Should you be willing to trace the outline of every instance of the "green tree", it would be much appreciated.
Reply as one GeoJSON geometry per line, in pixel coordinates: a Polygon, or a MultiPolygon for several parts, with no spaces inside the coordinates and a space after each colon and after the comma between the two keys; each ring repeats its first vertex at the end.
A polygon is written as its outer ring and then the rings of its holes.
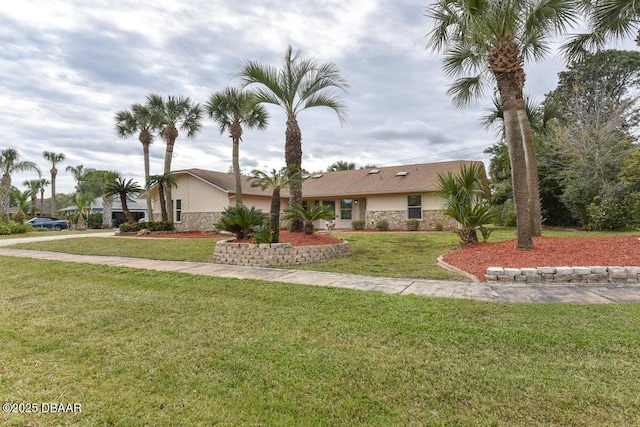
{"type": "MultiPolygon", "coordinates": [[[[143,105],[136,103],[131,105],[131,109],[119,111],[115,114],[116,132],[120,138],[126,139],[137,135],[139,142],[142,144],[143,152],[145,182],[150,175],[150,146],[153,142],[153,127],[152,118],[149,109],[143,105]]],[[[153,218],[153,212],[150,198],[147,198],[147,210],[149,218],[153,218]]]]}
{"type": "MultiPolygon", "coordinates": [[[[165,198],[168,188],[173,188],[177,187],[177,182],[175,178],[172,174],[163,174],[161,175],[152,175],[147,178],[146,185],[147,191],[153,186],[157,186],[159,194],[159,201],[161,209],[161,217],[163,222],[169,222],[166,200],[165,198]]],[[[153,218],[148,218],[151,220],[153,218]]]]}
{"type": "MultiPolygon", "coordinates": [[[[159,131],[160,135],[166,142],[166,147],[164,163],[164,170],[163,174],[167,175],[171,173],[171,164],[176,140],[179,135],[179,130],[185,133],[188,138],[193,138],[202,130],[202,119],[203,111],[199,104],[194,104],[189,97],[181,97],[169,96],[165,99],[159,95],[153,93],[147,96],[147,100],[146,107],[151,114],[151,121],[155,130],[159,131]]],[[[171,186],[165,187],[166,193],[166,210],[172,213],[172,201],[171,186]]],[[[172,223],[173,218],[172,214],[170,220],[172,223]]]]}
{"type": "Polygon", "coordinates": [[[73,194],[72,199],[73,204],[77,207],[78,212],[78,216],[76,224],[77,229],[86,229],[87,225],[86,224],[85,216],[88,217],[91,205],[95,199],[95,197],[92,193],[88,192],[77,192],[73,194]]]}
{"type": "Polygon", "coordinates": [[[114,181],[109,183],[105,186],[105,196],[113,196],[118,195],[122,204],[122,208],[128,222],[132,223],[135,222],[135,218],[128,208],[127,199],[129,197],[133,197],[138,195],[145,190],[131,179],[126,182],[123,178],[118,178],[114,181]]]}
{"type": "Polygon", "coordinates": [[[291,207],[285,210],[286,215],[284,219],[291,221],[297,219],[303,221],[303,229],[305,234],[313,234],[314,230],[313,222],[319,220],[332,220],[335,218],[335,214],[328,205],[318,205],[305,207],[299,204],[293,204],[291,207]]]}
{"type": "Polygon", "coordinates": [[[346,161],[337,161],[329,166],[327,169],[327,172],[337,171],[352,170],[356,169],[356,167],[355,163],[346,161]]]}
{"type": "Polygon", "coordinates": [[[10,190],[12,199],[15,200],[18,210],[14,216],[15,221],[21,224],[24,222],[25,217],[25,213],[28,209],[28,202],[31,195],[31,190],[29,189],[22,191],[12,186],[10,190]]]}
{"type": "Polygon", "coordinates": [[[108,229],[113,227],[113,222],[112,220],[113,212],[114,194],[106,195],[105,191],[106,186],[114,182],[122,176],[118,171],[99,170],[95,170],[86,174],[84,178],[84,192],[90,193],[95,197],[102,196],[102,228],[108,229]]]}
{"type": "Polygon", "coordinates": [[[67,166],[66,171],[67,172],[71,173],[76,183],[76,187],[75,188],[77,193],[83,192],[83,187],[85,179],[88,173],[92,172],[96,169],[90,168],[86,168],[81,164],[76,166],[67,166]]]}
{"type": "Polygon", "coordinates": [[[485,86],[495,82],[503,111],[505,135],[509,150],[514,198],[518,223],[518,249],[529,249],[533,247],[532,235],[537,234],[540,221],[537,187],[537,167],[530,124],[525,110],[523,90],[525,78],[523,66],[525,59],[540,59],[549,49],[549,37],[574,22],[577,12],[574,3],[564,0],[545,1],[537,0],[517,0],[506,2],[478,2],[474,0],[440,0],[426,10],[426,15],[434,20],[434,27],[429,34],[429,44],[435,51],[445,51],[443,66],[446,73],[457,78],[448,91],[457,105],[462,106],[481,95],[485,86]]]}
{"type": "Polygon", "coordinates": [[[37,172],[39,177],[41,176],[41,172],[35,163],[30,161],[21,161],[18,151],[12,148],[8,148],[0,151],[0,171],[2,172],[2,176],[0,180],[0,219],[7,222],[8,218],[11,182],[11,174],[18,172],[31,171],[37,172]]]}
{"type": "MultiPolygon", "coordinates": [[[[340,75],[338,67],[332,63],[324,63],[314,59],[304,58],[299,51],[294,52],[290,45],[285,52],[281,69],[254,61],[245,61],[241,66],[238,76],[244,86],[255,85],[253,89],[258,102],[276,105],[284,110],[287,118],[285,136],[285,160],[288,170],[295,175],[301,175],[302,147],[302,133],[296,116],[303,110],[315,107],[327,107],[335,111],[341,123],[345,120],[346,107],[340,97],[333,92],[334,88],[345,92],[349,85],[340,75]]],[[[291,205],[302,202],[302,179],[291,181],[291,205]]],[[[291,230],[297,232],[303,231],[303,222],[297,219],[292,222],[291,230]]]]}
{"type": "Polygon", "coordinates": [[[258,187],[264,190],[271,189],[272,193],[270,209],[270,220],[272,233],[272,243],[279,243],[281,199],[281,190],[288,187],[291,181],[289,172],[286,168],[282,168],[279,172],[274,168],[269,176],[262,171],[256,169],[252,171],[251,183],[252,187],[258,187]]]}
{"type": "Polygon", "coordinates": [[[458,174],[451,172],[438,175],[439,191],[445,201],[445,214],[458,222],[461,245],[465,246],[478,243],[478,239],[476,230],[490,223],[493,219],[492,211],[488,201],[491,196],[487,184],[484,180],[484,170],[479,163],[473,163],[468,166],[464,165],[458,174]]]}
{"type": "Polygon", "coordinates": [[[57,212],[56,207],[56,179],[58,171],[56,167],[57,164],[64,161],[66,157],[64,153],[57,153],[49,151],[43,151],[43,157],[50,162],[52,166],[50,170],[51,178],[51,207],[50,212],[52,216],[55,216],[57,212]]]}
{"type": "Polygon", "coordinates": [[[212,119],[218,124],[220,133],[229,132],[233,147],[232,152],[232,158],[233,170],[235,177],[236,199],[237,204],[243,204],[242,196],[241,175],[239,161],[239,143],[242,139],[243,132],[243,128],[263,130],[267,127],[268,121],[268,115],[266,110],[263,106],[256,103],[256,98],[252,93],[243,91],[233,87],[227,87],[223,91],[212,94],[205,106],[209,116],[212,119]]]}

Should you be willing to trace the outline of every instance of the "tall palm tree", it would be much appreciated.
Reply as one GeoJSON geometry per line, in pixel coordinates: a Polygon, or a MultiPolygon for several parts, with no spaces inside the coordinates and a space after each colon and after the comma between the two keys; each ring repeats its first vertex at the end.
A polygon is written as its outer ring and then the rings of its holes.
{"type": "Polygon", "coordinates": [[[282,168],[279,172],[274,168],[269,175],[257,169],[252,171],[251,184],[252,187],[258,187],[265,191],[268,188],[272,189],[272,194],[270,210],[270,222],[273,233],[272,238],[272,243],[279,243],[279,238],[281,199],[281,190],[289,186],[291,182],[291,176],[286,168],[282,168]]]}
{"type": "Polygon", "coordinates": [[[86,168],[81,164],[76,166],[67,166],[66,171],[71,173],[76,183],[76,192],[81,193],[83,189],[82,186],[84,180],[87,174],[95,170],[92,168],[86,168]]]}
{"type": "Polygon", "coordinates": [[[147,178],[146,182],[147,192],[152,186],[156,185],[158,187],[159,197],[159,201],[161,209],[161,217],[163,222],[169,222],[168,213],[166,207],[166,201],[165,197],[166,189],[173,187],[173,188],[177,187],[177,183],[175,177],[171,174],[164,174],[162,175],[152,175],[147,178]]]}
{"type": "Polygon", "coordinates": [[[40,178],[42,179],[39,179],[40,202],[40,210],[41,214],[44,214],[44,198],[45,188],[46,186],[51,185],[50,184],[49,180],[45,178],[40,178]]]}
{"type": "MultiPolygon", "coordinates": [[[[296,176],[300,176],[302,168],[302,134],[296,117],[301,111],[314,107],[328,107],[335,111],[342,125],[345,119],[346,107],[341,98],[334,93],[334,88],[345,92],[349,85],[340,75],[338,67],[333,63],[322,63],[315,59],[303,58],[300,51],[294,52],[290,45],[285,52],[281,69],[254,61],[246,61],[241,65],[238,76],[245,87],[256,84],[254,91],[258,103],[265,103],[280,106],[286,113],[287,119],[285,137],[285,160],[288,170],[296,176]]],[[[302,179],[294,179],[291,183],[291,203],[302,203],[302,179]]],[[[303,231],[303,221],[294,220],[290,230],[297,232],[303,231]]]]}
{"type": "Polygon", "coordinates": [[[123,210],[128,222],[135,222],[135,218],[128,208],[127,201],[127,197],[137,195],[144,191],[132,178],[126,181],[122,178],[117,178],[116,180],[110,183],[105,186],[105,195],[110,196],[119,195],[123,210]]]}
{"type": "Polygon", "coordinates": [[[266,129],[268,122],[268,115],[266,109],[262,106],[256,103],[255,96],[251,93],[232,87],[227,87],[223,91],[212,94],[205,106],[210,118],[217,122],[219,126],[220,133],[229,132],[233,147],[232,152],[232,162],[235,176],[236,198],[236,204],[243,204],[240,168],[239,161],[239,142],[242,140],[243,128],[250,129],[254,128],[260,130],[266,129]]]}
{"type": "MultiPolygon", "coordinates": [[[[182,97],[168,96],[165,101],[162,96],[153,93],[147,96],[146,108],[150,111],[153,128],[160,132],[160,136],[166,141],[166,148],[163,175],[171,174],[171,165],[175,143],[180,131],[184,132],[188,138],[193,138],[202,130],[202,119],[203,111],[199,104],[194,104],[189,97],[182,97]]],[[[166,188],[166,195],[167,199],[165,204],[167,211],[172,211],[172,201],[171,186],[166,188]]]]}
{"type": "Polygon", "coordinates": [[[50,170],[51,178],[51,208],[50,212],[53,217],[56,213],[56,178],[58,171],[56,167],[57,164],[65,160],[66,157],[64,153],[57,153],[49,151],[44,151],[43,156],[46,160],[50,161],[52,166],[50,170]]]}
{"type": "MultiPolygon", "coordinates": [[[[130,110],[118,111],[115,116],[116,126],[116,132],[120,138],[128,138],[137,134],[143,149],[145,182],[150,174],[150,146],[153,142],[153,129],[150,112],[146,106],[137,103],[132,105],[130,110]]],[[[153,218],[151,200],[147,197],[147,206],[148,218],[153,218]]]]}
{"type": "Polygon", "coordinates": [[[518,249],[533,249],[534,222],[538,220],[535,205],[539,205],[539,196],[535,193],[537,180],[537,167],[530,124],[525,110],[523,90],[525,78],[523,64],[525,59],[541,59],[549,50],[549,38],[576,21],[578,13],[575,3],[568,0],[514,0],[510,1],[438,0],[435,4],[426,9],[426,15],[434,21],[434,27],[429,34],[429,44],[433,50],[445,52],[443,67],[446,73],[457,78],[447,92],[458,106],[463,106],[482,94],[484,87],[495,84],[503,109],[506,140],[509,148],[517,220],[518,249]]]}
{"type": "Polygon", "coordinates": [[[2,176],[0,180],[0,219],[6,221],[8,217],[9,203],[9,194],[11,186],[11,174],[17,172],[30,171],[34,171],[38,173],[38,176],[41,176],[41,172],[35,163],[30,161],[19,161],[19,152],[11,147],[0,151],[0,171],[2,172],[2,176]]]}

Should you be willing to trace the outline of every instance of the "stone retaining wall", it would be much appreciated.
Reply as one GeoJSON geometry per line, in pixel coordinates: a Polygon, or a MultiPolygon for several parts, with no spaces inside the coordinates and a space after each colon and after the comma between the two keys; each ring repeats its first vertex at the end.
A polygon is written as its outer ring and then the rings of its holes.
{"type": "MultiPolygon", "coordinates": [[[[375,229],[375,223],[379,220],[384,219],[388,221],[391,230],[407,230],[407,210],[400,211],[367,211],[366,216],[365,228],[370,229],[375,229]]],[[[446,216],[442,210],[422,210],[422,218],[419,222],[418,230],[429,231],[437,230],[441,228],[445,230],[455,230],[457,227],[457,222],[446,216]]]]}
{"type": "Polygon", "coordinates": [[[257,245],[250,243],[233,243],[229,240],[222,240],[217,242],[213,256],[213,262],[222,264],[261,267],[281,265],[292,265],[309,263],[342,257],[349,252],[348,242],[326,245],[300,246],[295,247],[288,243],[264,244],[257,245]]]}
{"type": "Polygon", "coordinates": [[[640,283],[640,267],[619,267],[590,266],[586,267],[549,267],[527,268],[514,268],[488,267],[485,277],[487,282],[546,282],[569,283],[640,283]]]}

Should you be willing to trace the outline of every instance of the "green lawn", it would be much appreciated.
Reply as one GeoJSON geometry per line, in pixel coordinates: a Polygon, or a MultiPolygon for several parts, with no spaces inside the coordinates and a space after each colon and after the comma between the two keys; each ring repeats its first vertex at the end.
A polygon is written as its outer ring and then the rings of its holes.
{"type": "Polygon", "coordinates": [[[408,296],[207,277],[45,261],[0,257],[0,307],[3,315],[0,324],[0,402],[50,402],[83,404],[81,414],[0,414],[0,425],[76,425],[91,426],[240,425],[423,426],[640,425],[640,305],[501,304],[408,296]]]}

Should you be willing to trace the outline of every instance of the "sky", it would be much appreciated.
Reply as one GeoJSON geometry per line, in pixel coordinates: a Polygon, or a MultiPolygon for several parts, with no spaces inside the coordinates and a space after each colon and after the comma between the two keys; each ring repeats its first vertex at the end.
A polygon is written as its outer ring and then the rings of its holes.
{"type": "MultiPolygon", "coordinates": [[[[495,134],[480,127],[480,118],[491,104],[490,95],[463,109],[456,108],[445,93],[451,81],[442,71],[440,55],[426,48],[426,36],[432,24],[423,14],[428,3],[405,0],[243,0],[121,1],[83,0],[34,0],[10,3],[0,8],[0,118],[1,149],[16,148],[22,160],[34,161],[49,179],[50,164],[42,156],[43,150],[66,154],[66,160],[58,166],[57,193],[74,191],[73,177],[64,168],[82,164],[87,168],[117,170],[126,178],[144,183],[142,147],[137,138],[120,139],[115,132],[114,114],[144,100],[148,94],[186,96],[203,105],[213,93],[239,83],[235,76],[243,59],[279,67],[289,44],[305,56],[335,63],[351,87],[341,95],[347,106],[347,120],[342,126],[336,114],[328,108],[314,108],[301,112],[298,118],[303,140],[303,168],[309,171],[324,170],[337,160],[383,166],[461,159],[489,160],[483,151],[495,142],[495,134]]],[[[172,163],[172,170],[192,168],[228,171],[231,165],[231,141],[227,134],[221,135],[215,122],[205,117],[203,130],[193,139],[178,135],[172,163]]],[[[241,169],[247,173],[255,168],[267,170],[284,166],[284,138],[286,118],[280,107],[268,105],[269,123],[267,131],[245,130],[240,147],[241,169]]],[[[559,58],[552,55],[541,63],[527,66],[526,91],[538,100],[555,87],[558,73],[565,67],[559,58]]],[[[151,174],[162,173],[165,145],[159,137],[151,147],[151,174]]],[[[13,184],[23,189],[22,181],[38,177],[34,172],[13,174],[13,184]]]]}

